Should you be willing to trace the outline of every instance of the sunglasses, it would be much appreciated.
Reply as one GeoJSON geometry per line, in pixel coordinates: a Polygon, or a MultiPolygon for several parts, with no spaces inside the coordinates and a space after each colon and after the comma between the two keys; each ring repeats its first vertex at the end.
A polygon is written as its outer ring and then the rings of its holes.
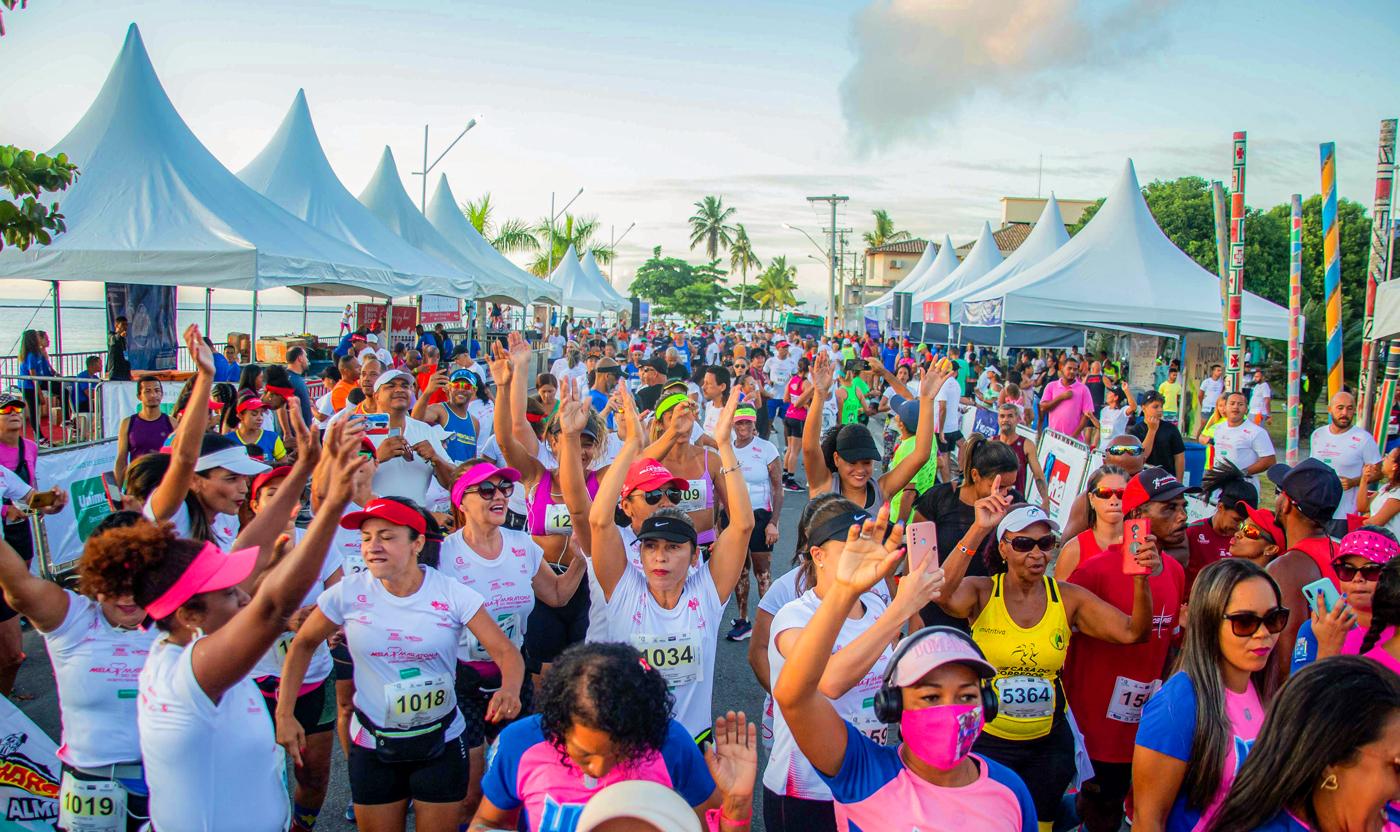
{"type": "Polygon", "coordinates": [[[676,488],[668,488],[664,489],[659,489],[642,492],[634,492],[634,494],[642,497],[650,505],[658,505],[663,498],[670,500],[672,504],[676,504],[680,503],[683,495],[683,490],[676,488]]]}
{"type": "Polygon", "coordinates": [[[1229,621],[1234,635],[1243,638],[1253,636],[1262,624],[1270,634],[1279,634],[1287,624],[1290,611],[1284,607],[1277,607],[1261,615],[1250,611],[1225,614],[1224,619],[1229,621]]]}
{"type": "Polygon", "coordinates": [[[1368,563],[1360,567],[1348,564],[1340,560],[1333,562],[1332,566],[1339,579],[1346,582],[1354,581],[1358,574],[1364,582],[1378,582],[1382,569],[1382,564],[1368,563]]]}
{"type": "Polygon", "coordinates": [[[1046,551],[1053,550],[1059,540],[1055,534],[1048,534],[1038,538],[1023,536],[1013,537],[1008,541],[1012,549],[1020,553],[1027,553],[1035,549],[1046,551]]]}
{"type": "Polygon", "coordinates": [[[1106,451],[1106,455],[1115,455],[1134,456],[1141,455],[1144,449],[1142,445],[1112,445],[1107,447],[1106,451]]]}
{"type": "Polygon", "coordinates": [[[468,389],[473,387],[471,382],[458,380],[460,381],[450,381],[447,387],[455,389],[468,389]]]}
{"type": "Polygon", "coordinates": [[[467,489],[467,493],[478,493],[483,500],[492,500],[498,493],[504,497],[509,497],[513,492],[516,484],[512,482],[505,482],[495,483],[485,482],[471,489],[467,489]]]}
{"type": "Polygon", "coordinates": [[[17,413],[23,412],[24,408],[23,404],[11,404],[0,407],[0,415],[11,415],[17,413]]]}
{"type": "MultiPolygon", "coordinates": [[[[1250,522],[1240,524],[1239,533],[1244,537],[1250,540],[1263,540],[1269,543],[1276,543],[1271,534],[1250,522]]],[[[1377,566],[1377,574],[1379,571],[1379,566],[1377,566]]]]}
{"type": "Polygon", "coordinates": [[[1091,490],[1090,494],[1100,499],[1121,499],[1125,496],[1126,488],[1111,488],[1099,486],[1091,490]]]}

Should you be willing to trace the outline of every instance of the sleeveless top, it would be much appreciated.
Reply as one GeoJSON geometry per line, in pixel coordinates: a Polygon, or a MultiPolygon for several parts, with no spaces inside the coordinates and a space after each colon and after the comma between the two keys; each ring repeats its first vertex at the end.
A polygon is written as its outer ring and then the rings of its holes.
{"type": "MultiPolygon", "coordinates": [[[[527,494],[527,530],[532,536],[567,535],[572,533],[572,517],[564,503],[555,501],[552,492],[553,472],[546,469],[542,473],[534,490],[527,494]]],[[[595,497],[599,486],[596,473],[589,471],[586,478],[586,487],[590,498],[595,497]]]]}
{"type": "MultiPolygon", "coordinates": [[[[713,508],[715,503],[714,483],[708,467],[709,455],[706,451],[701,477],[689,480],[681,500],[676,507],[687,512],[694,512],[713,508]]],[[[697,534],[697,545],[701,546],[713,543],[718,536],[714,527],[697,534]]]]}
{"type": "Polygon", "coordinates": [[[1014,442],[1002,442],[1012,450],[1018,461],[1017,471],[1014,486],[1016,490],[1024,494],[1026,490],[1026,483],[1028,464],[1028,459],[1025,449],[1025,438],[1018,435],[1014,442]]]}
{"type": "Polygon", "coordinates": [[[1322,577],[1327,577],[1340,592],[1339,580],[1332,566],[1332,562],[1337,555],[1336,544],[1327,536],[1305,538],[1289,548],[1289,551],[1299,551],[1306,555],[1316,564],[1322,577]]]}
{"type": "Polygon", "coordinates": [[[1046,736],[1057,719],[1062,719],[1065,703],[1060,673],[1066,657],[1071,632],[1056,581],[1047,575],[1044,579],[1047,596],[1047,607],[1041,619],[1028,629],[1017,624],[1006,607],[1003,584],[1005,575],[995,575],[990,599],[973,624],[972,635],[990,663],[999,670],[993,682],[999,701],[999,714],[984,727],[987,734],[1007,740],[1031,740],[1046,736]]]}
{"type": "MultiPolygon", "coordinates": [[[[884,496],[878,484],[878,479],[873,477],[866,482],[866,500],[862,508],[873,516],[877,513],[885,501],[884,496]]],[[[843,495],[838,473],[832,471],[831,491],[843,495]]]]}
{"type": "Polygon", "coordinates": [[[168,415],[161,413],[156,420],[147,421],[135,413],[130,419],[128,427],[128,438],[129,458],[133,460],[145,454],[160,452],[167,438],[174,432],[173,422],[168,415]]]}
{"type": "Polygon", "coordinates": [[[444,409],[447,414],[447,422],[444,428],[447,435],[442,443],[451,461],[460,463],[477,456],[478,438],[476,427],[469,412],[465,417],[459,416],[448,406],[444,404],[444,409]]]}

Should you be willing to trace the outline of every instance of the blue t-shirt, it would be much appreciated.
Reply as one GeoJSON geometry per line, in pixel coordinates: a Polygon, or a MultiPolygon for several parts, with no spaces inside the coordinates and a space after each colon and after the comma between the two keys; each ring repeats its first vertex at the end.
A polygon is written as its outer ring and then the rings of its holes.
{"type": "Polygon", "coordinates": [[[337,359],[349,354],[351,347],[351,339],[355,333],[349,332],[342,336],[337,346],[333,352],[333,354],[337,359]]]}
{"type": "Polygon", "coordinates": [[[421,353],[426,347],[430,346],[435,348],[439,347],[438,341],[434,333],[426,332],[417,339],[416,347],[421,353]]]}
{"type": "MultiPolygon", "coordinates": [[[[593,410],[600,414],[608,404],[609,395],[597,390],[590,390],[589,395],[593,410]]],[[[607,427],[611,430],[615,428],[614,414],[609,413],[606,420],[607,427]]]]}
{"type": "MultiPolygon", "coordinates": [[[[19,371],[20,376],[57,376],[49,361],[40,353],[34,352],[28,354],[21,363],[19,371]]],[[[36,383],[33,379],[24,378],[19,380],[19,385],[22,390],[30,391],[35,389],[36,383]]]]}
{"type": "Polygon", "coordinates": [[[1298,633],[1290,663],[1290,675],[1296,673],[1304,667],[1316,660],[1318,651],[1318,643],[1313,631],[1312,619],[1308,618],[1302,625],[1298,633]]]}
{"type": "Polygon", "coordinates": [[[212,355],[214,367],[214,382],[222,382],[237,383],[239,379],[240,369],[238,364],[231,362],[220,352],[214,351],[212,355]]]}
{"type": "Polygon", "coordinates": [[[1300,822],[1287,811],[1282,811],[1263,825],[1255,828],[1252,832],[1310,832],[1309,827],[1300,822]]]}
{"type": "Polygon", "coordinates": [[[881,359],[884,366],[889,372],[894,372],[897,359],[899,355],[899,350],[895,348],[886,347],[881,350],[881,359]]]}
{"type": "Polygon", "coordinates": [[[693,807],[705,803],[716,788],[699,749],[685,728],[672,718],[660,752],[630,765],[616,767],[600,778],[591,778],[575,767],[567,755],[548,741],[542,732],[539,715],[515,721],[500,733],[481,783],[484,796],[502,810],[522,809],[521,828],[530,832],[574,832],[584,805],[594,794],[613,783],[631,780],[658,782],[674,790],[693,807]]]}
{"type": "Polygon", "coordinates": [[[928,782],[911,773],[900,758],[898,749],[877,743],[846,722],[847,744],[839,772],[834,777],[816,772],[831,790],[834,801],[840,804],[852,832],[870,832],[887,829],[917,829],[923,832],[961,832],[965,830],[1016,830],[1036,832],[1037,816],[1032,798],[1020,776],[1003,765],[979,755],[971,756],[979,769],[979,778],[965,787],[942,787],[928,782]]]}

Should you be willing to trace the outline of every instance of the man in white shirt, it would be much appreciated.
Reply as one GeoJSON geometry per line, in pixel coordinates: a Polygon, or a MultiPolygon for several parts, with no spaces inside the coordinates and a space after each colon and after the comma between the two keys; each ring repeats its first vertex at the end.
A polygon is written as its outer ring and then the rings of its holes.
{"type": "Polygon", "coordinates": [[[1354,424],[1355,412],[1355,400],[1353,394],[1343,391],[1333,396],[1329,404],[1330,424],[1315,429],[1310,438],[1311,456],[1331,467],[1338,474],[1343,490],[1342,498],[1333,516],[1333,523],[1328,532],[1339,537],[1346,533],[1346,516],[1356,511],[1358,486],[1364,466],[1377,466],[1383,457],[1371,433],[1354,424]]]}
{"type": "Polygon", "coordinates": [[[1213,364],[1210,368],[1208,377],[1200,382],[1199,389],[1199,423],[1202,428],[1213,413],[1217,402],[1224,391],[1223,367],[1218,364],[1213,364]]]}
{"type": "Polygon", "coordinates": [[[551,327],[549,336],[547,340],[550,347],[550,353],[549,357],[551,361],[561,359],[564,354],[564,349],[567,342],[565,338],[560,334],[558,327],[551,327]]]}
{"type": "Polygon", "coordinates": [[[959,405],[962,397],[962,387],[955,374],[947,378],[935,395],[934,402],[935,411],[934,426],[938,449],[938,465],[940,481],[952,482],[951,454],[955,448],[960,454],[964,438],[961,432],[961,417],[959,405]]]}
{"type": "Polygon", "coordinates": [[[444,489],[450,489],[455,480],[457,470],[442,444],[441,431],[409,416],[412,403],[413,378],[401,370],[392,369],[382,373],[375,382],[373,389],[375,400],[376,413],[388,415],[387,426],[371,425],[366,433],[375,446],[378,468],[373,481],[374,492],[379,495],[406,497],[427,507],[431,483],[435,480],[444,489]]]}
{"type": "Polygon", "coordinates": [[[1250,390],[1248,410],[1250,420],[1257,425],[1271,424],[1271,404],[1272,394],[1270,386],[1265,380],[1262,368],[1256,368],[1253,375],[1253,384],[1250,390]]]}
{"type": "Polygon", "coordinates": [[[707,368],[702,380],[700,391],[703,398],[700,424],[705,435],[712,438],[721,413],[728,399],[731,380],[730,372],[722,366],[716,364],[707,368]]]}
{"type": "Polygon", "coordinates": [[[712,337],[707,344],[705,350],[705,360],[707,365],[715,365],[719,364],[721,355],[721,348],[717,338],[712,337]]]}
{"type": "Polygon", "coordinates": [[[1270,437],[1263,428],[1244,417],[1247,406],[1245,393],[1233,390],[1227,396],[1225,407],[1226,423],[1217,427],[1212,438],[1216,451],[1216,460],[1229,460],[1250,478],[1250,482],[1258,488],[1258,474],[1266,470],[1276,462],[1276,453],[1270,437]]]}

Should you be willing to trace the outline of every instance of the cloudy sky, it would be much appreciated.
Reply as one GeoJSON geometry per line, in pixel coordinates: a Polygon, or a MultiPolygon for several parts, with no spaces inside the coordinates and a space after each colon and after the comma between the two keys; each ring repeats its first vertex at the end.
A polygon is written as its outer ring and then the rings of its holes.
{"type": "Polygon", "coordinates": [[[510,0],[324,0],[216,2],[212,0],[41,1],[5,17],[9,33],[0,43],[0,141],[45,149],[66,133],[87,108],[116,56],[129,23],[136,21],[167,92],[191,128],[229,169],[241,169],[269,139],[299,87],[305,88],[325,149],[344,184],[358,194],[387,143],[414,194],[424,123],[430,124],[433,156],[476,114],[483,120],[441,164],[460,199],[489,190],[503,217],[542,218],[554,190],[565,198],[584,187],[574,209],[618,230],[637,223],[621,246],[615,282],[622,287],[653,246],[684,256],[693,201],[720,194],[746,225],[762,260],[781,253],[798,264],[805,297],[820,298],[826,267],[806,258],[814,248],[784,222],[817,232],[825,222],[804,197],[833,192],[851,196],[840,224],[866,231],[872,208],[884,208],[916,235],[971,240],[984,220],[997,224],[1001,195],[1102,196],[1130,156],[1143,182],[1189,174],[1228,180],[1232,130],[1249,131],[1248,202],[1267,206],[1318,188],[1317,142],[1337,141],[1341,194],[1371,204],[1378,121],[1400,113],[1400,70],[1394,9],[1382,1],[1322,4],[1280,0],[1094,0],[712,0],[685,2],[510,0]]]}

